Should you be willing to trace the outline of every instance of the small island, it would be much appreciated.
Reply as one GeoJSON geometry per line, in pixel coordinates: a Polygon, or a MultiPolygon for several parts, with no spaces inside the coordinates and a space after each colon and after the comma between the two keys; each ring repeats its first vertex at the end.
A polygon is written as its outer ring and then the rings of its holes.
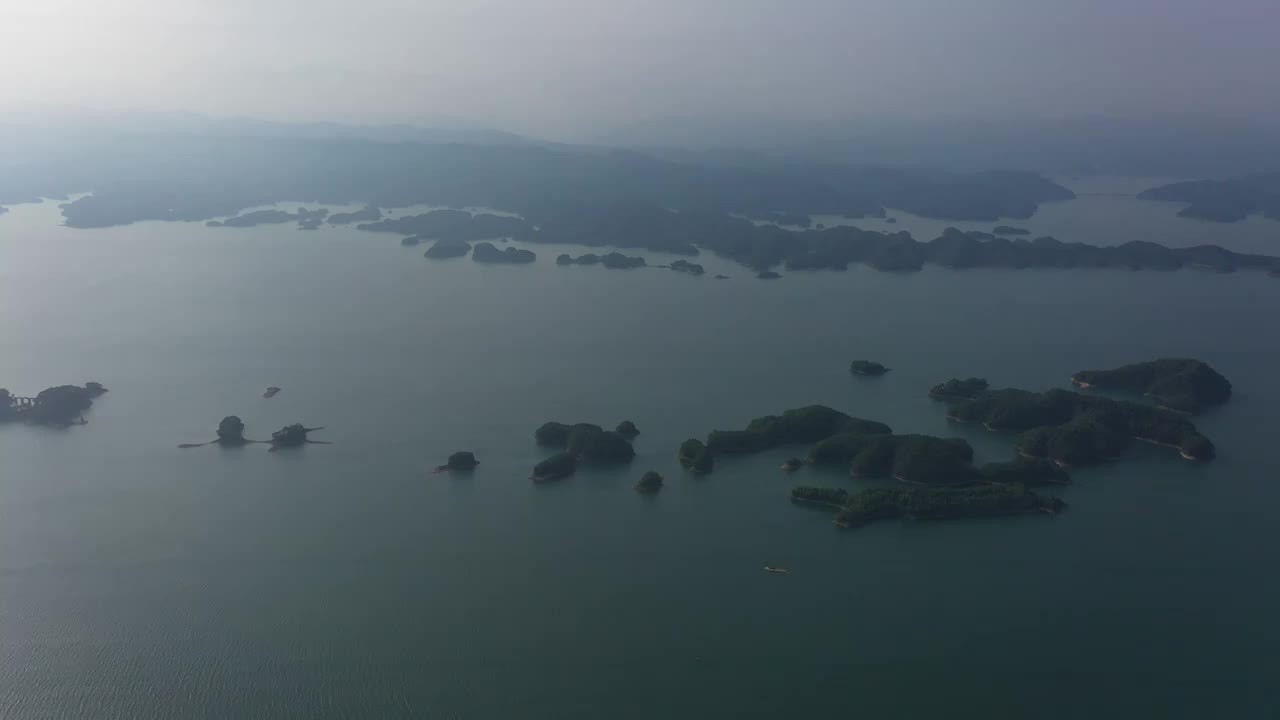
{"type": "Polygon", "coordinates": [[[630,420],[624,420],[615,428],[615,432],[627,438],[633,438],[639,435],[640,432],[636,425],[630,420]]]}
{"type": "Polygon", "coordinates": [[[410,236],[408,237],[402,238],[400,244],[404,247],[414,247],[419,245],[422,241],[422,239],[416,236],[410,236]]]}
{"type": "Polygon", "coordinates": [[[757,273],[756,277],[759,279],[766,280],[780,279],[782,275],[774,271],[764,271],[757,273]]]}
{"type": "Polygon", "coordinates": [[[456,240],[438,240],[431,247],[427,249],[424,256],[430,259],[447,259],[461,257],[467,255],[472,249],[471,245],[464,241],[456,240]]]}
{"type": "Polygon", "coordinates": [[[697,439],[692,438],[683,442],[678,450],[677,457],[682,467],[692,471],[696,475],[704,475],[710,473],[714,467],[714,458],[712,454],[703,442],[697,439]]]}
{"type": "Polygon", "coordinates": [[[800,469],[804,465],[804,461],[800,458],[796,457],[790,457],[781,465],[781,469],[786,472],[794,472],[800,469]]]}
{"type": "Polygon", "coordinates": [[[239,416],[226,416],[220,422],[217,431],[217,438],[215,442],[224,446],[238,446],[243,445],[249,442],[244,436],[245,425],[239,416]]]}
{"type": "Polygon", "coordinates": [[[939,383],[931,388],[929,395],[932,399],[943,400],[951,400],[972,399],[980,396],[988,390],[989,384],[987,380],[982,378],[973,378],[963,379],[953,378],[943,383],[939,383]]]}
{"type": "Polygon", "coordinates": [[[578,460],[575,454],[568,452],[560,452],[538,463],[534,468],[530,476],[531,480],[536,483],[542,483],[562,479],[575,473],[578,465],[578,460]]]}
{"type": "Polygon", "coordinates": [[[644,267],[648,264],[643,257],[635,257],[627,256],[617,252],[612,252],[602,256],[591,253],[587,253],[577,258],[564,254],[559,255],[556,260],[557,265],[594,265],[599,264],[609,269],[630,269],[644,267]]]}
{"type": "Polygon", "coordinates": [[[974,398],[951,401],[947,413],[948,420],[981,424],[989,430],[1021,433],[1014,444],[1022,456],[1049,459],[1063,466],[1096,464],[1116,459],[1135,440],[1173,447],[1187,460],[1211,460],[1215,454],[1214,446],[1185,416],[1170,410],[1150,405],[1106,398],[1057,389],[1039,393],[1016,389],[988,390],[974,398]]]}
{"type": "Polygon", "coordinates": [[[889,368],[877,362],[866,360],[853,360],[850,367],[850,372],[855,375],[864,376],[881,376],[888,372],[889,368]]]}
{"type": "Polygon", "coordinates": [[[272,451],[280,448],[297,447],[306,444],[330,444],[325,441],[316,441],[309,439],[308,434],[323,429],[319,427],[311,428],[305,427],[301,424],[293,424],[284,427],[280,430],[273,432],[271,437],[272,451]]]}
{"type": "Polygon", "coordinates": [[[1039,495],[1019,486],[979,485],[965,488],[872,488],[851,494],[841,489],[799,487],[792,490],[791,499],[793,503],[837,510],[835,524],[842,529],[859,528],[877,521],[891,519],[925,520],[930,521],[1029,514],[1056,514],[1067,506],[1060,498],[1039,495]]]}
{"type": "Polygon", "coordinates": [[[530,476],[537,481],[555,480],[566,476],[576,470],[580,461],[603,465],[628,463],[634,458],[635,452],[628,438],[621,433],[614,431],[605,431],[601,426],[589,423],[579,423],[571,425],[555,422],[546,422],[535,431],[535,441],[542,446],[563,448],[562,452],[539,464],[530,476]],[[573,459],[572,470],[561,474],[556,469],[563,470],[569,466],[561,455],[567,455],[573,459]]]}
{"type": "Polygon", "coordinates": [[[216,438],[211,441],[200,443],[188,443],[177,446],[182,449],[192,448],[215,444],[225,447],[239,447],[261,441],[247,440],[244,435],[245,425],[239,416],[225,416],[220,422],[216,432],[216,438]]]}
{"type": "Polygon", "coordinates": [[[94,399],[107,392],[107,388],[96,382],[88,382],[84,386],[66,385],[53,387],[40,391],[35,397],[16,396],[6,389],[0,389],[0,422],[11,421],[23,421],[34,424],[60,427],[87,424],[82,414],[92,406],[94,399]]]}
{"type": "Polygon", "coordinates": [[[662,489],[664,482],[663,476],[655,471],[647,471],[635,485],[635,490],[642,494],[656,494],[662,489]]]}
{"type": "Polygon", "coordinates": [[[479,242],[472,249],[472,260],[478,263],[501,264],[522,264],[533,263],[536,259],[536,254],[531,251],[510,246],[504,248],[500,250],[490,242],[479,242]]]}
{"type": "Polygon", "coordinates": [[[1231,398],[1232,384],[1213,368],[1198,359],[1166,358],[1122,366],[1111,370],[1088,370],[1077,372],[1070,380],[1078,387],[1126,391],[1151,397],[1158,405],[1183,412],[1196,413],[1215,405],[1223,404],[1231,398]]]}
{"type": "Polygon", "coordinates": [[[892,432],[889,426],[879,422],[855,418],[826,406],[812,405],[785,411],[780,415],[771,415],[756,418],[750,421],[745,429],[729,431],[716,430],[709,434],[705,446],[711,453],[741,454],[758,452],[782,446],[817,442],[833,436],[849,433],[875,434],[892,432]]]}
{"type": "Polygon", "coordinates": [[[264,398],[272,398],[281,391],[281,388],[276,386],[272,386],[267,388],[264,392],[262,396],[264,398]]]}
{"type": "Polygon", "coordinates": [[[447,471],[458,471],[463,472],[472,470],[479,464],[473,453],[469,451],[459,451],[451,454],[445,464],[435,467],[433,473],[439,473],[447,471]]]}
{"type": "Polygon", "coordinates": [[[674,261],[668,266],[671,270],[697,276],[703,275],[705,271],[702,265],[681,259],[674,261]]]}

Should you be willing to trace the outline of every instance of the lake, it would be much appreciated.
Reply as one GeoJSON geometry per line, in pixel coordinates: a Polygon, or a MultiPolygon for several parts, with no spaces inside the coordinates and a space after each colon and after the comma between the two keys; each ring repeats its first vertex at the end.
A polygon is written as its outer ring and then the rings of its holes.
{"type": "MultiPolygon", "coordinates": [[[[1255,273],[944,270],[898,275],[854,267],[756,282],[744,268],[703,257],[709,276],[553,265],[560,247],[538,246],[535,266],[482,266],[467,259],[432,262],[391,236],[335,227],[305,233],[286,225],[229,230],[171,222],[92,230],[62,228],[55,203],[13,206],[0,220],[0,385],[25,395],[51,385],[98,380],[110,388],[76,428],[0,426],[0,716],[19,718],[194,717],[698,718],[721,717],[1195,718],[1276,716],[1280,581],[1272,570],[1280,461],[1273,449],[1280,398],[1280,281],[1255,273]],[[887,523],[841,533],[826,514],[789,504],[794,484],[868,487],[835,471],[779,472],[791,449],[723,461],[704,479],[682,474],[674,458],[680,440],[814,402],[915,432],[965,437],[983,461],[1012,457],[1012,438],[948,423],[926,390],[951,376],[987,376],[994,386],[1063,387],[1072,372],[1162,356],[1205,359],[1235,384],[1233,401],[1195,420],[1219,448],[1214,463],[1190,464],[1164,448],[1141,447],[1116,464],[1074,472],[1065,514],[939,524],[887,523]],[[546,453],[531,435],[543,421],[615,423],[626,418],[640,426],[635,463],[535,487],[527,474],[546,453]],[[334,444],[270,453],[262,447],[177,449],[178,444],[211,440],[220,418],[239,414],[252,438],[300,421],[334,444]],[[470,475],[430,475],[430,468],[460,449],[474,450],[482,464],[470,475]],[[894,369],[881,379],[850,376],[850,359],[877,359],[894,369]],[[662,494],[643,498],[631,486],[649,468],[667,475],[662,494]]],[[[1262,252],[1280,224],[1265,225],[1229,248],[1262,252]]],[[[1046,217],[1008,223],[1050,232],[1046,217]]],[[[1211,243],[1223,228],[1173,219],[1200,229],[1211,243]]]]}

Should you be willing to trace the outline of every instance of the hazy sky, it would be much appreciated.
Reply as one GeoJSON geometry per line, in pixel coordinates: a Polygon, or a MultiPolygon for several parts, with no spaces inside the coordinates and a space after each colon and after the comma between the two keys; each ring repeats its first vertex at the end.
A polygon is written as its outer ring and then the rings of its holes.
{"type": "Polygon", "coordinates": [[[9,0],[0,15],[0,109],[184,110],[274,118],[376,122],[458,117],[505,129],[568,140],[657,117],[764,116],[826,122],[859,116],[1119,114],[1150,113],[1239,117],[1280,116],[1280,0],[214,0],[9,0]]]}

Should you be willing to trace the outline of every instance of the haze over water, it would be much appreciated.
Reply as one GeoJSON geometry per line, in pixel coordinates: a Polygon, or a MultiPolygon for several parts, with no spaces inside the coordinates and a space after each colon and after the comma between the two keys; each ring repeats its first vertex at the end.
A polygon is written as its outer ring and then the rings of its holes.
{"type": "Polygon", "coordinates": [[[1271,449],[1280,399],[1280,335],[1273,332],[1280,282],[1255,273],[992,270],[791,274],[772,284],[705,255],[708,276],[553,265],[558,246],[533,246],[539,262],[527,268],[429,261],[391,236],[338,228],[299,233],[290,225],[231,230],[168,222],[87,231],[61,228],[54,203],[14,206],[0,221],[0,380],[17,393],[97,379],[112,390],[88,412],[89,425],[63,431],[17,425],[0,426],[0,717],[705,717],[859,715],[870,717],[1267,717],[1275,714],[1280,582],[1269,570],[1280,464],[1271,449]],[[777,470],[794,449],[723,461],[708,478],[686,477],[673,456],[680,440],[814,402],[910,431],[966,438],[982,462],[1012,457],[1012,438],[947,423],[926,390],[941,379],[979,374],[999,387],[1064,387],[1071,372],[1163,356],[1199,357],[1234,382],[1233,401],[1195,420],[1219,448],[1215,462],[1191,465],[1164,448],[1138,448],[1121,463],[1073,472],[1064,514],[926,525],[892,522],[840,533],[828,514],[792,507],[786,496],[794,484],[868,487],[834,472],[777,470]],[[531,433],[544,421],[615,423],[626,418],[641,427],[635,462],[536,487],[526,477],[544,452],[531,433]],[[177,449],[177,444],[209,440],[223,415],[239,414],[255,439],[293,421],[321,427],[330,444],[268,454],[262,447],[177,449]],[[482,464],[469,476],[431,475],[428,470],[459,449],[474,449],[482,464]],[[850,377],[851,358],[878,359],[894,369],[878,380],[850,377]],[[642,498],[631,487],[648,468],[668,476],[661,495],[642,498]],[[790,576],[764,574],[762,565],[789,567],[790,576]]]}

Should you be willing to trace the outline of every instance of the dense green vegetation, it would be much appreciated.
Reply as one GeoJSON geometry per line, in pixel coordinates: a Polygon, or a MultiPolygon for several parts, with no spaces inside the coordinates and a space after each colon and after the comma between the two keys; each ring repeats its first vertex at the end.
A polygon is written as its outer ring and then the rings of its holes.
{"type": "Polygon", "coordinates": [[[242,228],[268,224],[278,224],[297,221],[300,227],[307,229],[313,229],[324,220],[328,213],[327,209],[308,210],[307,208],[299,208],[293,213],[281,210],[261,210],[249,212],[220,221],[212,220],[205,224],[209,227],[219,227],[242,228]]]}
{"type": "Polygon", "coordinates": [[[944,400],[957,399],[970,399],[978,397],[987,391],[989,385],[987,380],[980,378],[974,378],[962,379],[954,378],[931,387],[929,394],[931,398],[944,400]]]}
{"type": "Polygon", "coordinates": [[[632,438],[639,436],[640,432],[636,425],[631,420],[624,420],[615,428],[615,432],[625,437],[632,438]]]}
{"type": "Polygon", "coordinates": [[[858,528],[878,520],[897,518],[920,520],[946,520],[979,517],[989,517],[1033,513],[1055,514],[1065,507],[1065,502],[1055,497],[1038,495],[1020,486],[981,485],[967,488],[871,488],[848,496],[835,521],[841,528],[858,528]]]}
{"type": "Polygon", "coordinates": [[[307,428],[300,424],[292,424],[272,433],[271,442],[273,446],[280,447],[289,447],[298,446],[310,442],[308,438],[308,434],[322,428],[307,428]]]}
{"type": "MultiPolygon", "coordinates": [[[[561,448],[565,451],[557,455],[568,455],[573,457],[575,470],[579,460],[592,463],[609,464],[630,462],[635,457],[635,452],[628,437],[620,432],[604,430],[601,426],[589,423],[579,423],[571,425],[555,422],[546,422],[535,431],[535,440],[539,445],[561,448]]],[[[533,475],[536,479],[541,474],[536,467],[533,475]]],[[[624,421],[619,427],[625,426],[628,421],[624,421]]]]}
{"type": "Polygon", "coordinates": [[[671,270],[697,276],[703,275],[705,271],[702,265],[679,259],[674,261],[668,266],[671,270]]]}
{"type": "Polygon", "coordinates": [[[635,486],[636,491],[645,494],[653,494],[658,492],[662,489],[664,482],[663,476],[655,471],[647,471],[641,478],[635,486]]]}
{"type": "Polygon", "coordinates": [[[463,210],[441,209],[422,214],[382,220],[358,225],[358,230],[384,232],[418,236],[424,239],[470,242],[514,237],[527,231],[529,224],[520,218],[484,213],[473,213],[463,210]]]}
{"type": "Polygon", "coordinates": [[[531,251],[510,246],[506,247],[500,250],[490,242],[479,242],[472,248],[472,261],[480,263],[507,264],[525,264],[535,262],[536,254],[531,251]]]}
{"type": "Polygon", "coordinates": [[[1018,450],[1027,456],[1047,458],[1067,464],[1094,464],[1115,458],[1135,439],[1176,447],[1186,459],[1206,460],[1214,458],[1214,446],[1182,415],[1159,407],[1126,401],[1120,401],[1057,389],[1035,393],[1014,388],[987,392],[975,398],[956,401],[949,406],[948,417],[959,421],[983,423],[988,429],[1024,433],[1017,441],[1018,450]]]}
{"type": "Polygon", "coordinates": [[[677,456],[681,466],[692,471],[698,475],[708,474],[714,469],[714,458],[711,452],[701,440],[691,438],[683,442],[679,448],[677,456]]]}
{"type": "Polygon", "coordinates": [[[849,497],[849,493],[843,489],[825,488],[805,486],[799,486],[792,489],[790,497],[794,503],[807,504],[838,509],[843,509],[849,497]]]}
{"type": "Polygon", "coordinates": [[[1187,203],[1187,207],[1178,212],[1180,216],[1216,222],[1236,222],[1255,214],[1261,214],[1273,220],[1280,220],[1280,172],[1217,181],[1213,180],[1202,180],[1174,183],[1146,190],[1138,195],[1139,199],[1187,203]]]}
{"type": "Polygon", "coordinates": [[[891,477],[902,481],[933,485],[962,485],[974,482],[977,474],[972,464],[973,452],[968,443],[960,439],[946,439],[923,435],[882,435],[870,436],[870,440],[852,457],[849,467],[851,476],[862,478],[880,478],[891,477]]]}
{"type": "Polygon", "coordinates": [[[466,255],[472,250],[471,245],[466,242],[458,240],[438,240],[425,253],[425,257],[432,259],[443,259],[461,257],[466,255]]]}
{"type": "Polygon", "coordinates": [[[242,420],[237,416],[228,416],[223,418],[218,427],[217,432],[217,442],[224,445],[239,445],[247,442],[244,436],[244,432],[245,426],[242,420]]]}
{"type": "Polygon", "coordinates": [[[329,215],[328,220],[329,224],[334,225],[374,222],[379,220],[383,217],[381,211],[378,207],[371,205],[367,205],[359,210],[351,212],[340,212],[329,215]]]}
{"type": "Polygon", "coordinates": [[[1231,384],[1225,377],[1203,362],[1191,359],[1166,358],[1122,366],[1111,370],[1084,370],[1072,376],[1073,383],[1085,387],[1121,390],[1148,395],[1160,405],[1184,412],[1197,412],[1211,406],[1228,402],[1232,391],[1231,384]]]}
{"type": "Polygon", "coordinates": [[[855,432],[860,433],[889,433],[891,429],[882,423],[854,418],[826,406],[814,405],[785,411],[781,416],[771,415],[752,419],[744,430],[730,431],[714,430],[708,437],[706,446],[711,452],[734,454],[757,452],[784,445],[813,443],[838,434],[855,432]]]}
{"type": "Polygon", "coordinates": [[[850,371],[852,374],[866,376],[877,376],[882,375],[888,372],[889,368],[877,362],[866,360],[855,360],[851,362],[850,371]]]}
{"type": "Polygon", "coordinates": [[[438,469],[444,469],[462,471],[472,470],[479,464],[474,454],[469,451],[459,451],[451,454],[448,458],[447,462],[438,469]]]}
{"type": "Polygon", "coordinates": [[[557,480],[571,475],[576,471],[578,464],[578,459],[575,454],[568,452],[560,452],[538,463],[534,468],[530,477],[535,482],[545,482],[557,480]]]}
{"type": "Polygon", "coordinates": [[[0,389],[0,422],[20,420],[36,424],[59,426],[67,426],[84,422],[82,413],[92,405],[93,400],[107,391],[100,383],[90,382],[83,386],[65,385],[48,388],[39,392],[33,399],[20,399],[6,389],[0,389]]]}
{"type": "Polygon", "coordinates": [[[647,266],[646,260],[642,257],[635,257],[627,256],[617,252],[612,252],[602,256],[592,253],[587,253],[575,258],[567,254],[560,254],[555,261],[559,265],[593,265],[600,264],[609,269],[631,269],[647,266]]]}

